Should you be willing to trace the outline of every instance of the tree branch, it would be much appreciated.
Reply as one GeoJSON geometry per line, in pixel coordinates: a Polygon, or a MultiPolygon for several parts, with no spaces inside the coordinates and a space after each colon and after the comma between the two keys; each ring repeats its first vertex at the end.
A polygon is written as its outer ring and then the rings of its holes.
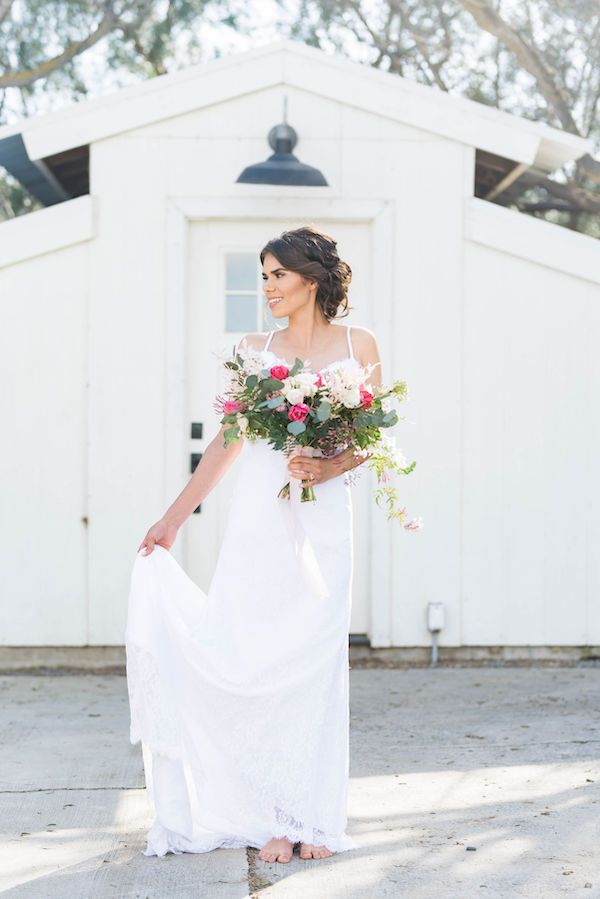
{"type": "Polygon", "coordinates": [[[459,0],[464,9],[471,14],[477,23],[482,29],[495,36],[513,53],[522,67],[534,77],[540,90],[549,106],[553,109],[564,130],[576,134],[581,133],[571,114],[569,98],[557,82],[555,76],[545,65],[541,55],[536,49],[525,42],[516,30],[511,27],[497,12],[488,5],[487,0],[459,0]]]}
{"type": "Polygon", "coordinates": [[[595,184],[600,185],[600,162],[589,154],[585,154],[576,161],[577,176],[583,175],[595,184]]]}
{"type": "MultiPolygon", "coordinates": [[[[564,184],[538,174],[529,170],[523,174],[511,187],[504,196],[507,201],[515,202],[520,205],[519,198],[530,187],[543,188],[549,197],[555,197],[559,202],[553,208],[575,212],[587,212],[600,215],[600,196],[596,195],[572,182],[564,184]]],[[[523,201],[524,206],[527,201],[523,201]]]]}
{"type": "Polygon", "coordinates": [[[83,40],[70,43],[62,53],[31,69],[18,72],[9,71],[0,76],[0,89],[11,87],[24,87],[30,85],[40,78],[45,77],[91,47],[116,28],[118,18],[113,9],[111,4],[109,4],[102,19],[96,29],[83,40]]]}
{"type": "Polygon", "coordinates": [[[0,0],[0,25],[6,19],[11,9],[13,4],[13,0],[0,0]]]}

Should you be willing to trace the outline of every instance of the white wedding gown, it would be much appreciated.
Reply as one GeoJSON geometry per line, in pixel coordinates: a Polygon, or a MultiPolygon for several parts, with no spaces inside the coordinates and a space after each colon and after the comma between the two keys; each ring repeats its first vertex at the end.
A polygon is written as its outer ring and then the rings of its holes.
{"type": "MultiPolygon", "coordinates": [[[[300,502],[300,480],[288,477],[287,458],[264,440],[246,441],[237,461],[238,471],[221,548],[208,594],[200,590],[163,546],[135,557],[131,579],[126,635],[127,673],[131,718],[130,740],[142,743],[147,788],[156,814],[147,836],[145,855],[208,851],[218,847],[261,847],[274,836],[325,846],[336,853],[356,847],[345,831],[348,775],[348,641],[353,561],[351,488],[343,474],[315,486],[316,502],[300,502]],[[278,490],[290,480],[291,499],[278,499],[278,490]]],[[[348,329],[349,357],[327,366],[356,365],[348,329]]],[[[268,348],[264,348],[265,366],[280,361],[268,348]]]]}

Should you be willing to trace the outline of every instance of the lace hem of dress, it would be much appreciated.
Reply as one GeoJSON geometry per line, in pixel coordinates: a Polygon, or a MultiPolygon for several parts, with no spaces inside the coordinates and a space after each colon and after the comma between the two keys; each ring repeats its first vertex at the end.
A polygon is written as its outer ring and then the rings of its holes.
{"type": "Polygon", "coordinates": [[[182,757],[179,735],[179,722],[165,695],[158,666],[153,655],[141,646],[128,641],[126,645],[126,665],[130,710],[130,741],[133,745],[141,741],[153,752],[175,760],[182,757]]]}
{"type": "MultiPolygon", "coordinates": [[[[153,654],[129,639],[126,643],[127,679],[130,707],[130,740],[131,744],[142,743],[151,753],[161,755],[174,760],[185,761],[180,734],[180,724],[165,688],[157,661],[153,654]]],[[[216,834],[196,842],[165,828],[157,820],[147,834],[148,847],[143,854],[163,856],[168,852],[205,852],[217,847],[230,848],[240,848],[248,846],[261,849],[264,843],[258,843],[250,839],[226,834],[216,834]]],[[[272,837],[289,839],[293,843],[302,842],[326,848],[333,852],[355,848],[355,843],[344,833],[336,837],[300,820],[275,804],[270,811],[265,807],[265,822],[270,819],[269,829],[272,837]]],[[[247,778],[254,787],[260,786],[256,776],[247,778]]],[[[296,789],[296,799],[300,800],[300,793],[296,789]]]]}
{"type": "MultiPolygon", "coordinates": [[[[233,836],[221,834],[207,835],[193,841],[164,827],[155,821],[147,835],[147,846],[141,853],[146,856],[157,856],[162,857],[170,852],[174,854],[208,852],[218,848],[249,848],[261,849],[267,839],[263,842],[237,835],[233,836]]],[[[302,842],[326,848],[335,853],[351,850],[357,848],[355,841],[345,833],[338,837],[324,835],[321,841],[317,842],[304,833],[300,834],[285,829],[272,835],[276,838],[286,838],[293,844],[302,842]]]]}

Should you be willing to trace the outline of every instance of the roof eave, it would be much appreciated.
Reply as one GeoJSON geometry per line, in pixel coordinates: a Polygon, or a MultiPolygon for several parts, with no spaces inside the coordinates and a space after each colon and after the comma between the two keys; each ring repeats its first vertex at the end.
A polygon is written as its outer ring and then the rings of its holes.
{"type": "Polygon", "coordinates": [[[293,41],[283,40],[175,73],[162,76],[116,93],[80,103],[36,119],[23,122],[21,132],[30,160],[38,160],[83,144],[88,144],[153,123],[281,84],[285,84],[401,122],[443,137],[482,149],[549,172],[593,150],[591,141],[544,124],[523,119],[476,102],[445,93],[293,41]],[[271,56],[266,67],[263,63],[266,56],[271,56]]]}

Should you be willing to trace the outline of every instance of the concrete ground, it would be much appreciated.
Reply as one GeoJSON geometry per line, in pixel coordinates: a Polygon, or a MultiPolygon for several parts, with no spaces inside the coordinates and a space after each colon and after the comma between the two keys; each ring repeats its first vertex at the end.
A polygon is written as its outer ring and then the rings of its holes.
{"type": "Polygon", "coordinates": [[[2,695],[0,789],[2,837],[0,848],[0,895],[22,899],[97,899],[107,897],[239,899],[243,897],[325,899],[392,897],[428,899],[600,897],[600,667],[582,665],[568,668],[523,668],[353,669],[352,674],[352,757],[348,828],[360,848],[322,861],[301,861],[296,855],[289,865],[262,863],[254,850],[219,850],[206,854],[147,858],[140,854],[153,815],[144,788],[141,753],[128,742],[128,705],[125,679],[118,675],[11,675],[0,677],[2,695]]]}

